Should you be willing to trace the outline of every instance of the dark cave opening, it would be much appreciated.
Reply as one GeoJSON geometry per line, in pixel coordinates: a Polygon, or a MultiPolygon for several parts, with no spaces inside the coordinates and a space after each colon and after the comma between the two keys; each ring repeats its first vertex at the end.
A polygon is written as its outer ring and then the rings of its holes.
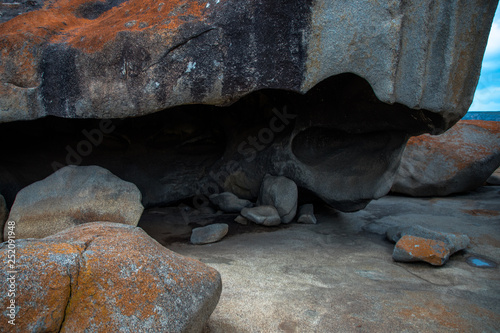
{"type": "MultiPolygon", "coordinates": [[[[0,160],[0,191],[10,208],[17,192],[24,187],[49,175],[59,168],[69,164],[102,166],[121,178],[136,184],[142,193],[144,206],[167,205],[200,194],[240,187],[244,196],[255,196],[255,183],[264,171],[264,163],[274,163],[272,156],[264,153],[270,150],[288,149],[305,163],[313,164],[322,162],[324,154],[330,154],[333,146],[343,152],[364,147],[363,155],[376,146],[374,137],[381,137],[380,149],[384,148],[388,133],[397,133],[403,143],[407,136],[430,132],[442,125],[440,117],[426,110],[413,110],[399,104],[389,105],[378,101],[367,81],[353,74],[346,73],[326,79],[304,95],[288,91],[267,89],[251,93],[230,106],[192,105],[179,106],[141,117],[120,119],[65,119],[52,116],[32,121],[22,121],[0,124],[0,140],[5,143],[0,160]],[[236,184],[225,180],[234,176],[230,171],[220,173],[229,161],[237,161],[239,171],[252,175],[239,178],[236,184]],[[218,188],[203,191],[215,179],[218,188]]],[[[298,185],[313,193],[314,189],[298,182],[298,185]]],[[[350,163],[347,157],[343,167],[350,163]]]]}

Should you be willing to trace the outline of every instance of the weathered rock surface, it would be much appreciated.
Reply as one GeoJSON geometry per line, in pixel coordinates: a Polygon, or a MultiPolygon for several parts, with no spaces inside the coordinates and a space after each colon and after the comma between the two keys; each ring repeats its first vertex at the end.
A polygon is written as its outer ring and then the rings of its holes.
{"type": "Polygon", "coordinates": [[[388,229],[386,234],[388,239],[396,243],[393,253],[393,259],[397,261],[409,262],[418,261],[424,261],[436,266],[444,265],[448,260],[451,255],[458,251],[465,249],[470,243],[470,238],[466,235],[437,232],[417,225],[409,227],[393,227],[388,229]]]}
{"type": "MultiPolygon", "coordinates": [[[[140,228],[114,223],[90,223],[69,229],[44,239],[17,240],[16,253],[20,259],[16,264],[16,278],[17,284],[16,305],[18,309],[15,326],[8,326],[9,332],[80,332],[84,329],[94,332],[116,332],[123,331],[146,332],[200,332],[218,302],[221,291],[221,280],[218,272],[198,261],[177,254],[165,248],[151,238],[140,228]]],[[[7,270],[3,268],[0,272],[0,286],[7,291],[7,270]]],[[[9,302],[6,291],[0,294],[0,304],[4,310],[9,302]]],[[[7,242],[0,245],[0,252],[3,259],[7,254],[7,242]]]]}
{"type": "Polygon", "coordinates": [[[227,224],[221,223],[212,224],[204,227],[195,228],[192,230],[191,239],[190,238],[191,243],[196,245],[213,243],[218,241],[222,239],[228,232],[229,228],[227,224]]]}
{"type": "Polygon", "coordinates": [[[239,213],[243,208],[247,208],[253,206],[252,202],[247,200],[238,198],[237,196],[232,193],[228,192],[224,192],[219,194],[214,194],[209,197],[210,201],[221,209],[222,211],[230,213],[239,213]]]}
{"type": "Polygon", "coordinates": [[[9,219],[16,222],[16,238],[42,238],[59,232],[67,228],[84,223],[98,221],[104,221],[120,223],[136,226],[143,211],[143,207],[141,203],[141,194],[135,185],[120,179],[107,170],[97,166],[68,166],[59,170],[45,179],[30,185],[19,192],[10,212],[9,219]]]}
{"type": "Polygon", "coordinates": [[[439,136],[431,136],[426,134],[411,138],[405,150],[392,188],[393,192],[406,194],[414,196],[443,196],[455,193],[470,191],[484,184],[487,179],[500,165],[500,122],[472,120],[460,121],[460,122],[447,132],[439,136]]]}
{"type": "Polygon", "coordinates": [[[301,206],[300,205],[299,210],[297,222],[301,223],[310,224],[316,224],[317,220],[314,214],[314,208],[313,204],[305,204],[301,206]]]}
{"type": "Polygon", "coordinates": [[[297,185],[291,180],[285,177],[277,177],[266,174],[261,185],[259,197],[259,204],[265,206],[272,206],[276,208],[283,223],[288,223],[292,221],[296,214],[298,198],[298,192],[297,185]]]}
{"type": "Polygon", "coordinates": [[[39,118],[48,115],[72,117],[117,118],[142,115],[176,105],[196,103],[228,104],[253,91],[268,88],[277,88],[303,93],[324,79],[340,73],[360,73],[372,86],[379,99],[387,103],[401,103],[413,108],[428,109],[441,115],[445,128],[465,114],[472,99],[489,30],[497,2],[487,0],[461,1],[369,2],[361,0],[346,2],[298,2],[279,8],[269,1],[257,4],[230,1],[206,2],[179,0],[162,3],[134,0],[97,2],[86,0],[57,2],[37,1],[36,7],[20,4],[15,13],[30,12],[14,17],[6,15],[0,27],[1,62],[0,81],[3,86],[0,97],[1,121],[39,118]]]}
{"type": "Polygon", "coordinates": [[[266,226],[275,226],[281,224],[281,219],[278,212],[275,207],[271,206],[259,206],[251,208],[245,208],[241,211],[241,215],[254,223],[266,226]]]}
{"type": "Polygon", "coordinates": [[[497,229],[500,215],[500,186],[489,186],[463,195],[443,198],[418,198],[389,195],[370,203],[365,209],[355,213],[338,212],[315,205],[318,224],[308,225],[294,223],[282,228],[264,229],[258,226],[250,232],[251,226],[242,228],[230,237],[207,248],[200,246],[191,246],[187,241],[171,244],[174,251],[203,261],[220,272],[225,285],[219,302],[208,323],[208,330],[212,333],[245,332],[357,332],[495,332],[499,330],[500,294],[498,268],[477,268],[469,265],[468,260],[476,255],[498,262],[500,257],[500,234],[497,229]],[[465,233],[472,239],[468,250],[454,255],[446,265],[438,269],[428,264],[403,264],[393,261],[390,256],[394,246],[375,233],[367,232],[365,226],[384,230],[391,225],[411,226],[419,223],[428,228],[439,226],[439,231],[465,233]]]}

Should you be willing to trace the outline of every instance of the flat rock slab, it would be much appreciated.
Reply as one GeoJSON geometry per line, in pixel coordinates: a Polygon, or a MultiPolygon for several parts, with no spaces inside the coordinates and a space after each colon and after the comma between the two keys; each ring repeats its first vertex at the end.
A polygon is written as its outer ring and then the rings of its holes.
{"type": "Polygon", "coordinates": [[[273,228],[231,235],[222,242],[213,244],[208,248],[191,246],[187,242],[171,244],[170,249],[197,259],[215,268],[221,273],[224,284],[220,302],[208,322],[207,332],[397,332],[438,332],[481,331],[492,332],[500,330],[500,275],[497,268],[476,268],[467,263],[468,256],[479,255],[494,261],[500,259],[500,206],[500,187],[484,187],[473,193],[447,198],[429,199],[388,196],[373,202],[364,210],[356,213],[342,213],[319,206],[314,206],[318,224],[310,225],[294,223],[273,228]],[[425,263],[396,263],[392,259],[393,244],[384,239],[387,229],[394,226],[410,226],[416,224],[441,232],[459,232],[470,236],[472,245],[464,252],[458,253],[444,266],[437,269],[425,263]]]}

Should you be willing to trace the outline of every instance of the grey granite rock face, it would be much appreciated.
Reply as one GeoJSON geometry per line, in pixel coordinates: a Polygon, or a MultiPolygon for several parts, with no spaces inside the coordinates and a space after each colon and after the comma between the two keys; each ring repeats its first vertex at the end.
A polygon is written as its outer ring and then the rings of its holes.
{"type": "Polygon", "coordinates": [[[485,0],[458,1],[440,0],[374,2],[361,0],[347,2],[321,0],[312,2],[300,1],[277,7],[271,0],[257,4],[229,1],[201,4],[194,1],[179,1],[161,5],[151,1],[144,1],[141,14],[128,3],[113,2],[100,9],[91,1],[76,8],[47,9],[55,16],[53,21],[43,21],[42,0],[35,7],[19,11],[36,9],[29,13],[32,24],[12,32],[27,14],[20,15],[4,23],[0,30],[4,47],[1,57],[0,81],[4,88],[0,94],[0,122],[39,118],[44,116],[114,118],[143,115],[177,105],[195,103],[227,105],[254,91],[267,88],[281,89],[304,93],[326,78],[342,73],[354,73],[368,80],[381,102],[400,103],[412,108],[430,110],[443,120],[435,126],[437,131],[447,128],[463,116],[470,105],[478,78],[483,54],[497,1],[485,0]],[[100,36],[94,37],[95,31],[77,20],[65,26],[54,26],[64,16],[91,17],[93,26],[102,26],[100,36]],[[36,32],[42,37],[16,42],[35,25],[44,29],[36,32]],[[115,25],[108,24],[112,12],[115,25]]]}

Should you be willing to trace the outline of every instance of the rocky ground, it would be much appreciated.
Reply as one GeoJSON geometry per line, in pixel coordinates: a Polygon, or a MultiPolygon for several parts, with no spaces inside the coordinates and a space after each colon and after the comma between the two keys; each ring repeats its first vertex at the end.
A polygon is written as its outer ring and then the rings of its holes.
{"type": "Polygon", "coordinates": [[[139,224],[149,234],[175,252],[197,259],[220,271],[223,282],[223,291],[218,305],[207,324],[205,332],[454,332],[494,332],[500,330],[500,281],[499,268],[478,268],[469,263],[476,257],[498,262],[500,257],[500,186],[486,186],[470,193],[441,198],[414,198],[399,196],[387,196],[369,204],[367,208],[356,213],[342,213],[316,205],[317,224],[308,225],[293,223],[276,227],[238,224],[232,221],[236,215],[226,214],[215,216],[191,211],[185,206],[173,208],[158,208],[146,210],[139,224]],[[456,253],[445,266],[437,268],[425,263],[396,263],[391,256],[394,244],[385,239],[384,232],[390,226],[407,226],[417,224],[437,231],[465,233],[471,238],[471,244],[467,250],[456,253]],[[193,245],[188,242],[192,227],[218,222],[229,223],[229,233],[221,242],[205,245],[193,245]]]}

